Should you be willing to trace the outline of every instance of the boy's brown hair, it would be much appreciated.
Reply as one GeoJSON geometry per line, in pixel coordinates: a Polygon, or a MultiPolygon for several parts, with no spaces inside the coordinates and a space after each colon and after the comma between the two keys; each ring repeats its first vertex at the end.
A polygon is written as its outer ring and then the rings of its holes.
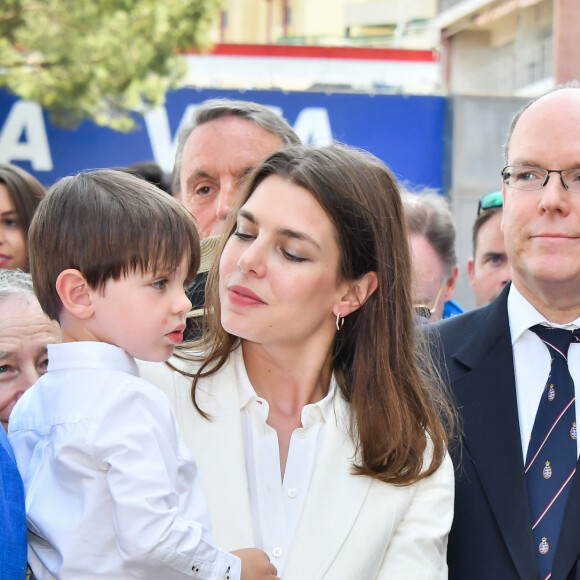
{"type": "Polygon", "coordinates": [[[102,289],[109,279],[117,280],[130,272],[170,272],[176,269],[184,258],[188,261],[188,281],[192,281],[198,269],[200,257],[199,238],[193,217],[180,203],[144,180],[129,174],[113,170],[96,170],[61,179],[49,191],[38,207],[30,227],[28,241],[30,268],[37,297],[43,309],[50,318],[58,320],[63,306],[56,290],[56,281],[61,272],[67,269],[78,269],[92,289],[102,289]]]}

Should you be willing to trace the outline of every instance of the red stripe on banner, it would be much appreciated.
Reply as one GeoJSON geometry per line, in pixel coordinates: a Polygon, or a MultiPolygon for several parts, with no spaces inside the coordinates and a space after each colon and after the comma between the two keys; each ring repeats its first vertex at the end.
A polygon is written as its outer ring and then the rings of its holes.
{"type": "MultiPolygon", "coordinates": [[[[369,48],[324,46],[263,44],[216,44],[208,54],[218,56],[263,57],[288,58],[311,58],[334,59],[399,61],[432,62],[439,62],[437,51],[381,48],[369,48]]],[[[188,51],[188,54],[200,54],[196,51],[188,51]]]]}

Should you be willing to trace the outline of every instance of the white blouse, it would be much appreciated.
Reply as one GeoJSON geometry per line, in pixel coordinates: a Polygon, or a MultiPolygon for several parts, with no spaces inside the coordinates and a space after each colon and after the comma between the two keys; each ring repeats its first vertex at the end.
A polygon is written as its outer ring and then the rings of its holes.
{"type": "Polygon", "coordinates": [[[332,412],[332,401],[337,387],[333,378],[327,395],[320,401],[304,406],[301,415],[302,426],[292,433],[284,477],[282,482],[278,439],[276,431],[267,424],[269,409],[268,402],[257,395],[248,377],[243,360],[242,349],[238,348],[233,353],[240,403],[242,427],[255,546],[264,550],[278,570],[278,575],[282,578],[286,557],[294,537],[317,461],[327,422],[332,412]]]}

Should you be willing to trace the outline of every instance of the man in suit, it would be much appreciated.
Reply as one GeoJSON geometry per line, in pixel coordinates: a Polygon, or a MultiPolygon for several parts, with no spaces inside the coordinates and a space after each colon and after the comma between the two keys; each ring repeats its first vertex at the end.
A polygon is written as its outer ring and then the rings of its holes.
{"type": "MultiPolygon", "coordinates": [[[[573,329],[580,327],[580,169],[580,98],[580,86],[559,88],[529,104],[514,118],[506,146],[506,167],[503,171],[503,227],[507,255],[512,266],[512,281],[492,304],[442,322],[427,331],[441,361],[447,365],[446,375],[458,406],[463,431],[460,444],[453,449],[456,477],[455,515],[448,546],[449,579],[456,580],[500,579],[545,580],[580,579],[580,475],[573,470],[578,456],[575,422],[570,418],[568,445],[572,439],[571,475],[545,514],[566,497],[557,527],[539,541],[531,526],[545,525],[529,505],[535,488],[525,471],[532,432],[536,433],[536,414],[550,384],[545,381],[553,375],[552,356],[545,343],[531,328],[538,324],[573,329]],[[550,564],[547,573],[542,567],[548,560],[550,564]]],[[[580,385],[580,343],[572,344],[568,352],[568,368],[577,390],[580,385]]],[[[548,464],[542,475],[547,482],[553,475],[548,464]]],[[[574,386],[570,380],[572,404],[574,386]]],[[[570,412],[578,413],[579,403],[570,412]]]]}

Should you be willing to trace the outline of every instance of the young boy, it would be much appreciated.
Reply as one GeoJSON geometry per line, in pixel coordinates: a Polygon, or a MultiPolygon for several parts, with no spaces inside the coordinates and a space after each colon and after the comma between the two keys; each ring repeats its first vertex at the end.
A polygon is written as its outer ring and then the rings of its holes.
{"type": "Polygon", "coordinates": [[[38,208],[30,230],[29,244],[31,273],[39,301],[48,316],[60,322],[64,344],[49,345],[49,371],[20,398],[11,415],[9,437],[24,482],[29,533],[29,562],[37,580],[58,578],[80,580],[95,578],[168,580],[186,578],[213,579],[274,579],[276,572],[264,553],[256,549],[240,550],[233,555],[217,549],[209,532],[209,517],[195,465],[178,434],[177,426],[167,398],[155,387],[139,378],[134,358],[162,362],[170,357],[185,328],[185,317],[191,306],[183,287],[194,278],[199,262],[199,240],[192,217],[177,201],[141,179],[118,171],[100,170],[62,179],[53,187],[38,208]]]}

